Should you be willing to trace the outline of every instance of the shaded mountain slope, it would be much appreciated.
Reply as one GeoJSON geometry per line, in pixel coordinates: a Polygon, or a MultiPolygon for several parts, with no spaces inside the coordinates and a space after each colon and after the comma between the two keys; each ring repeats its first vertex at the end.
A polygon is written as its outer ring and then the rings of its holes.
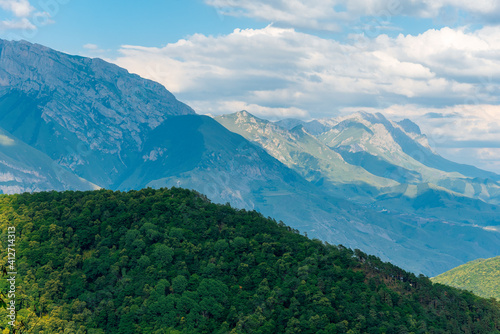
{"type": "Polygon", "coordinates": [[[97,186],[79,177],[57,164],[46,155],[20,141],[4,130],[0,128],[0,193],[12,194],[26,192],[41,191],[49,189],[60,190],[76,189],[87,190],[99,189],[97,186]]]}
{"type": "Polygon", "coordinates": [[[131,164],[130,151],[141,151],[145,134],[159,125],[168,117],[174,115],[195,114],[191,108],[180,102],[160,84],[129,73],[124,69],[101,60],[68,55],[39,45],[26,42],[11,42],[0,40],[0,126],[24,142],[45,153],[58,163],[72,170],[80,176],[102,187],[110,187],[131,164]]]}

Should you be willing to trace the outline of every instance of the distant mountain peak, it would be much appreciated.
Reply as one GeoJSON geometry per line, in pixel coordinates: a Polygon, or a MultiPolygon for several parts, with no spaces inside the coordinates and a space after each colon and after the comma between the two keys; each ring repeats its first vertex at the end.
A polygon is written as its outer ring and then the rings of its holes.
{"type": "Polygon", "coordinates": [[[116,147],[116,137],[130,136],[139,146],[142,141],[139,134],[144,127],[152,129],[159,125],[167,117],[172,115],[195,114],[191,108],[176,100],[174,96],[161,85],[133,74],[122,68],[98,58],[94,59],[68,55],[37,44],[32,44],[26,41],[14,42],[0,40],[0,79],[4,87],[0,89],[0,97],[9,94],[12,90],[27,94],[38,100],[38,104],[45,122],[52,121],[71,131],[79,132],[82,140],[90,139],[87,134],[93,131],[88,127],[100,128],[103,123],[108,124],[109,132],[95,134],[116,147]]]}
{"type": "Polygon", "coordinates": [[[289,130],[290,130],[299,125],[303,125],[307,123],[298,119],[291,118],[287,118],[274,122],[274,123],[284,129],[289,130]]]}
{"type": "Polygon", "coordinates": [[[227,115],[229,116],[233,115],[235,116],[239,119],[243,119],[247,120],[254,121],[258,120],[263,122],[267,122],[267,120],[262,119],[254,115],[246,110],[242,110],[235,113],[227,115]]]}
{"type": "Polygon", "coordinates": [[[404,119],[396,123],[401,126],[405,132],[409,133],[413,133],[418,135],[422,135],[420,128],[417,124],[412,121],[408,119],[404,119]]]}
{"type": "Polygon", "coordinates": [[[134,154],[138,154],[143,148],[149,132],[156,128],[171,116],[195,114],[194,110],[178,100],[161,84],[143,78],[124,69],[97,58],[93,59],[65,54],[37,44],[33,44],[25,41],[15,42],[0,40],[0,124],[5,130],[29,145],[46,154],[59,164],[100,186],[109,186],[120,173],[117,169],[125,169],[134,163],[134,154]],[[103,168],[104,173],[96,173],[92,164],[100,164],[103,168]],[[107,169],[110,164],[117,168],[107,169]],[[93,162],[89,164],[91,157],[93,162]]]}
{"type": "Polygon", "coordinates": [[[236,112],[236,115],[238,115],[246,117],[256,117],[250,113],[246,110],[242,110],[238,112],[236,112]]]}
{"type": "Polygon", "coordinates": [[[230,114],[219,116],[220,117],[224,118],[235,119],[235,122],[239,124],[244,123],[270,123],[270,122],[264,119],[262,119],[256,116],[245,110],[242,110],[237,112],[230,114]]]}

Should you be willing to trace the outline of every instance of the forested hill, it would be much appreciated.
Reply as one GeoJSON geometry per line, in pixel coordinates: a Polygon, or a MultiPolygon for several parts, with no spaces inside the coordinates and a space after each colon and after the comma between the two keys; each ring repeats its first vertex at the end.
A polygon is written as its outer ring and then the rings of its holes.
{"type": "MultiPolygon", "coordinates": [[[[226,205],[213,205],[203,196],[191,191],[173,188],[169,189],[116,192],[104,190],[88,192],[51,192],[6,196],[0,196],[0,216],[2,236],[2,264],[6,263],[7,254],[5,250],[7,225],[14,223],[16,231],[19,318],[34,333],[313,333],[500,333],[500,305],[495,301],[482,299],[469,293],[441,285],[433,285],[428,278],[416,276],[366,254],[308,239],[281,223],[266,219],[256,212],[238,211],[226,205]]],[[[6,328],[6,309],[0,309],[0,328],[6,328]]],[[[7,284],[5,278],[0,279],[2,291],[6,292],[7,284]]]]}
{"type": "Polygon", "coordinates": [[[452,286],[463,289],[469,290],[480,296],[487,298],[495,298],[500,301],[500,256],[488,259],[478,259],[467,263],[444,273],[432,279],[435,282],[452,286]]]}

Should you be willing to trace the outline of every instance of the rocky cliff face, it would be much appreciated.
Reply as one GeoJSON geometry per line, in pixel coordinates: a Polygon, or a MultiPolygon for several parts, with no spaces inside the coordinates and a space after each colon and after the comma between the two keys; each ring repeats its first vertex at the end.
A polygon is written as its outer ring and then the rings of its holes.
{"type": "Polygon", "coordinates": [[[0,125],[18,138],[47,154],[58,163],[74,172],[103,186],[108,186],[116,182],[120,173],[130,165],[135,157],[131,152],[141,152],[147,133],[162,123],[167,117],[179,115],[194,114],[192,109],[179,101],[161,85],[129,73],[124,69],[101,60],[67,55],[42,46],[22,41],[18,42],[0,41],[0,125]],[[107,174],[102,177],[93,177],[95,169],[107,174]],[[91,159],[94,166],[88,166],[91,159]],[[47,141],[49,133],[51,140],[47,141]],[[108,171],[107,166],[113,166],[108,171]]]}

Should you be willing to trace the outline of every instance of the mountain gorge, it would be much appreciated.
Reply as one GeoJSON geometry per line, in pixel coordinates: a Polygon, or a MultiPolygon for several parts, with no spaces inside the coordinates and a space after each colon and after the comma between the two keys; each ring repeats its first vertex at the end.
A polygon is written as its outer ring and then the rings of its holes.
{"type": "Polygon", "coordinates": [[[275,123],[259,119],[246,112],[212,118],[196,114],[190,107],[180,102],[161,85],[141,78],[105,61],[67,55],[36,44],[0,41],[0,188],[5,194],[47,190],[87,190],[101,188],[126,191],[133,189],[171,187],[194,189],[218,203],[229,203],[235,207],[258,211],[321,240],[363,250],[417,273],[435,275],[479,257],[485,258],[499,255],[499,176],[470,166],[455,164],[436,155],[426,145],[425,137],[412,121],[392,122],[382,116],[362,113],[340,119],[311,121],[287,120],[275,123]]]}

